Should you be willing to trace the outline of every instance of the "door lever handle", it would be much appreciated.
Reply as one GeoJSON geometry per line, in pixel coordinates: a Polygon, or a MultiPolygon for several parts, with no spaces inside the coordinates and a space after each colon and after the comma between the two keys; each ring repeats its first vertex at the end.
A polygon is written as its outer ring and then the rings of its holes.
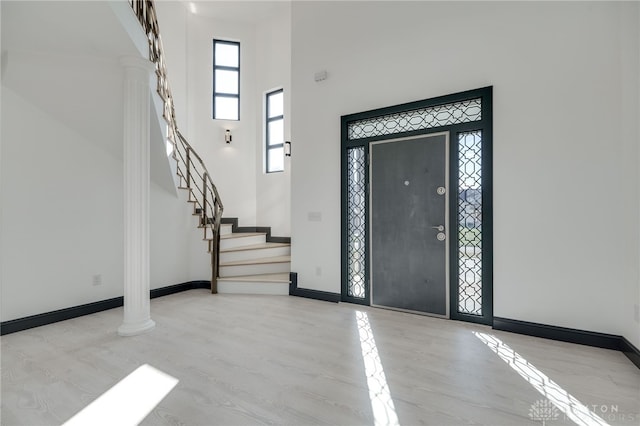
{"type": "Polygon", "coordinates": [[[444,227],[443,225],[438,225],[440,226],[431,226],[431,228],[436,229],[440,232],[443,232],[445,228],[444,227]]]}

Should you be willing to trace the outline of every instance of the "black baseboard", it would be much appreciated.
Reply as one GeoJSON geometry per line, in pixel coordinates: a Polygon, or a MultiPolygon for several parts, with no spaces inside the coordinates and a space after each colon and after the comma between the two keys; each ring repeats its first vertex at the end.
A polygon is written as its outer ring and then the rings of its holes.
{"type": "Polygon", "coordinates": [[[232,224],[232,232],[259,233],[266,233],[266,242],[283,243],[290,243],[292,238],[288,237],[283,237],[271,236],[271,227],[251,227],[247,226],[239,227],[238,224],[238,218],[222,218],[220,223],[227,224],[232,224]]]}
{"type": "Polygon", "coordinates": [[[493,322],[493,329],[554,340],[596,347],[621,351],[640,369],[640,351],[624,337],[615,335],[542,324],[504,318],[494,317],[493,322]]]}
{"type": "Polygon", "coordinates": [[[107,310],[123,306],[123,296],[114,298],[77,306],[72,307],[49,312],[12,320],[0,323],[0,335],[4,335],[29,329],[62,321],[107,310]]]}
{"type": "Polygon", "coordinates": [[[494,317],[493,324],[494,329],[550,339],[555,340],[592,346],[609,349],[620,350],[620,336],[611,335],[607,334],[542,324],[504,318],[494,317]]]}
{"type": "Polygon", "coordinates": [[[210,281],[192,281],[184,283],[168,286],[150,290],[150,298],[155,298],[173,294],[189,290],[196,289],[210,289],[211,285],[210,281]]]}
{"type": "MultiPolygon", "coordinates": [[[[83,316],[123,306],[123,296],[114,298],[58,310],[26,317],[7,321],[0,323],[0,335],[4,335],[58,322],[83,316]]],[[[206,288],[210,289],[210,281],[192,281],[184,283],[150,290],[150,297],[155,298],[172,294],[193,289],[206,288]]]]}
{"type": "Polygon", "coordinates": [[[341,298],[341,294],[322,291],[307,289],[302,289],[297,287],[297,273],[293,272],[290,272],[290,276],[289,295],[331,302],[340,302],[341,298]]]}
{"type": "Polygon", "coordinates": [[[640,350],[636,347],[623,336],[621,338],[620,350],[640,369],[640,350]]]}

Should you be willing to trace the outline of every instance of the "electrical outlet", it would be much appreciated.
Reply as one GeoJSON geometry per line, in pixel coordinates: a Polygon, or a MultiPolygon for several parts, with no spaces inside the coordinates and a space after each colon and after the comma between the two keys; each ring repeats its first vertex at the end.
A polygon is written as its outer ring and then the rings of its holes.
{"type": "Polygon", "coordinates": [[[639,304],[635,304],[634,307],[634,319],[636,323],[640,323],[640,306],[639,304]]]}
{"type": "Polygon", "coordinates": [[[97,286],[102,285],[102,275],[100,274],[94,274],[92,278],[92,282],[93,286],[97,286]]]}

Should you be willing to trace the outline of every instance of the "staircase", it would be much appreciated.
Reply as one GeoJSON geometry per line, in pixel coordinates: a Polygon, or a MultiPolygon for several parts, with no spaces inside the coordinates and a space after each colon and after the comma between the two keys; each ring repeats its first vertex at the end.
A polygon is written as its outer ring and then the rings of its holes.
{"type": "Polygon", "coordinates": [[[230,294],[256,294],[289,295],[290,244],[286,238],[271,237],[269,228],[238,228],[236,219],[223,219],[220,232],[218,292],[230,294]]]}
{"type": "Polygon", "coordinates": [[[193,215],[198,217],[198,226],[203,232],[203,240],[206,241],[211,258],[211,293],[260,294],[289,295],[290,242],[288,238],[270,237],[270,228],[238,228],[236,219],[222,219],[223,206],[215,185],[203,161],[179,130],[176,123],[173,99],[167,78],[162,44],[153,0],[128,0],[147,37],[149,44],[149,59],[156,65],[157,91],[163,102],[163,117],[167,124],[167,139],[170,149],[171,157],[176,161],[177,187],[188,192],[188,202],[193,204],[193,215]]]}
{"type": "Polygon", "coordinates": [[[157,80],[157,92],[163,103],[163,117],[166,122],[167,152],[176,163],[177,184],[178,188],[188,191],[188,202],[193,204],[193,214],[198,217],[198,228],[203,229],[203,240],[207,241],[208,249],[211,259],[211,293],[217,293],[217,282],[219,262],[220,238],[220,229],[223,210],[223,205],[215,185],[204,163],[201,158],[178,129],[175,114],[174,103],[168,80],[163,48],[153,0],[129,0],[129,4],[147,37],[149,52],[149,59],[155,66],[155,72],[157,80]]]}

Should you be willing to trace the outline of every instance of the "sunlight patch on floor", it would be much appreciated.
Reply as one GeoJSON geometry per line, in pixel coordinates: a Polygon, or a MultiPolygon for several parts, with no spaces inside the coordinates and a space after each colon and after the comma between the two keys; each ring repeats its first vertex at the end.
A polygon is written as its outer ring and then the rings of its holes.
{"type": "Polygon", "coordinates": [[[375,425],[400,425],[396,412],[394,404],[379,355],[371,326],[366,312],[355,311],[360,340],[362,356],[365,368],[365,371],[375,425]]]}
{"type": "Polygon", "coordinates": [[[138,368],[111,388],[66,422],[63,426],[112,425],[126,426],[131,425],[138,425],[177,384],[179,380],[146,364],[138,368]]]}
{"type": "Polygon", "coordinates": [[[570,419],[578,425],[592,426],[591,425],[609,426],[607,422],[587,408],[587,407],[548,377],[498,338],[489,334],[478,332],[473,332],[477,337],[522,377],[528,382],[541,394],[570,419]]]}

